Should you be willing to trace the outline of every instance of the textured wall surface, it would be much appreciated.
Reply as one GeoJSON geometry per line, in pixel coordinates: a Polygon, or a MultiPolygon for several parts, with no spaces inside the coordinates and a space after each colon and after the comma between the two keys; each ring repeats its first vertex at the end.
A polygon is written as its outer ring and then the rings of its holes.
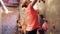
{"type": "Polygon", "coordinates": [[[41,0],[40,4],[38,1],[37,4],[37,9],[38,9],[40,14],[44,14],[45,10],[46,6],[45,8],[45,2],[44,4],[41,0]]]}
{"type": "Polygon", "coordinates": [[[49,23],[49,31],[51,31],[51,27],[52,23],[54,23],[56,27],[56,29],[52,31],[53,33],[54,34],[60,34],[60,0],[46,0],[46,15],[48,19],[49,23]]]}

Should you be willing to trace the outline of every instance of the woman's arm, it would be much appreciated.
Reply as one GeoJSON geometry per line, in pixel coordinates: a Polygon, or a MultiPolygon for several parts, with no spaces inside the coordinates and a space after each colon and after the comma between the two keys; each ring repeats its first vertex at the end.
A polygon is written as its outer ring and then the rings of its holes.
{"type": "Polygon", "coordinates": [[[33,7],[37,1],[38,0],[34,0],[27,6],[33,7]]]}

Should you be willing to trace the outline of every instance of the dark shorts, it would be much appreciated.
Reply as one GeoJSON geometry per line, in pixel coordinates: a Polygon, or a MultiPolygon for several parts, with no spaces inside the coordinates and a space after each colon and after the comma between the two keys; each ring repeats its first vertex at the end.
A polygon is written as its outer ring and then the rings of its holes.
{"type": "Polygon", "coordinates": [[[46,32],[42,29],[40,30],[39,31],[40,34],[44,34],[46,32]]]}
{"type": "Polygon", "coordinates": [[[37,34],[37,29],[35,29],[31,31],[26,31],[26,34],[37,34]]]}

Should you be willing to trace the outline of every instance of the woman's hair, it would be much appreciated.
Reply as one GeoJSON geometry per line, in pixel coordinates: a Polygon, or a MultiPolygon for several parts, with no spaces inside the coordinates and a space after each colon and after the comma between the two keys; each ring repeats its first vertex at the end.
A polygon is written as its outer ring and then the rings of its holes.
{"type": "MultiPolygon", "coordinates": [[[[27,1],[26,0],[22,6],[22,8],[25,7],[26,9],[27,5],[27,1]]],[[[30,2],[32,2],[31,0],[30,2]]]]}
{"type": "Polygon", "coordinates": [[[43,20],[44,17],[43,13],[42,15],[41,13],[40,18],[42,18],[43,20]]]}
{"type": "Polygon", "coordinates": [[[25,7],[26,8],[27,7],[26,3],[28,2],[24,2],[24,5],[23,3],[22,8],[25,7]]]}

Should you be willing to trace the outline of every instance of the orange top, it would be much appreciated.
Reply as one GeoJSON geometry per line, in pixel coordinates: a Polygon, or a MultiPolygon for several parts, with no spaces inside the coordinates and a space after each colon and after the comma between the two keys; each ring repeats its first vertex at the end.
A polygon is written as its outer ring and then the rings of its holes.
{"type": "Polygon", "coordinates": [[[27,7],[26,10],[27,19],[28,21],[26,30],[29,31],[31,31],[37,28],[40,28],[40,25],[38,21],[38,14],[36,10],[35,11],[33,7],[27,7]]]}

